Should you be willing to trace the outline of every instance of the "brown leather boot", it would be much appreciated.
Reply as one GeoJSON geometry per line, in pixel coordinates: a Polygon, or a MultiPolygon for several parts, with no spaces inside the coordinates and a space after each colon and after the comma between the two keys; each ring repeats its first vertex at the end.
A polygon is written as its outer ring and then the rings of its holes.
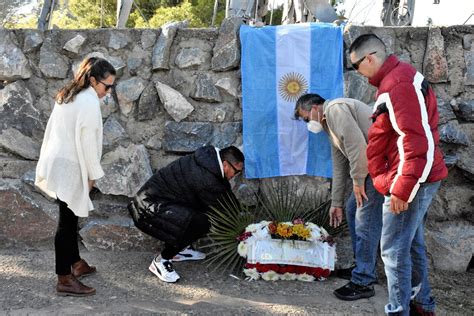
{"type": "Polygon", "coordinates": [[[72,265],[71,273],[78,279],[82,277],[83,277],[87,276],[96,272],[96,267],[92,266],[88,266],[90,265],[84,260],[82,259],[72,265]]]}
{"type": "Polygon", "coordinates": [[[80,297],[93,295],[97,292],[94,288],[84,285],[71,274],[63,276],[58,274],[57,294],[61,296],[76,296],[80,297]]]}

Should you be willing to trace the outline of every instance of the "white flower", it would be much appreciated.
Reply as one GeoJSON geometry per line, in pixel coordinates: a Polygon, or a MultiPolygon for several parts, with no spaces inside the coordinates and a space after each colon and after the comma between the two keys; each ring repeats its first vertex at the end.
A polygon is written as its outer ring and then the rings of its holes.
{"type": "Polygon", "coordinates": [[[262,227],[256,231],[253,235],[256,239],[260,240],[265,239],[270,239],[271,237],[268,230],[268,226],[264,226],[262,227]]]}
{"type": "Polygon", "coordinates": [[[280,274],[280,279],[282,280],[286,280],[290,281],[295,280],[297,279],[297,275],[293,273],[287,273],[289,272],[282,274],[280,274]]]}
{"type": "Polygon", "coordinates": [[[260,278],[260,274],[255,267],[251,269],[243,269],[244,274],[249,278],[246,278],[250,281],[254,280],[258,280],[260,278]]]}
{"type": "Polygon", "coordinates": [[[246,242],[245,241],[241,241],[238,245],[238,246],[237,250],[239,255],[243,257],[246,257],[248,253],[248,247],[246,242]]]}
{"type": "Polygon", "coordinates": [[[259,227],[258,226],[260,225],[256,224],[251,224],[247,226],[245,230],[245,232],[249,232],[253,233],[256,232],[259,227]]]}
{"type": "Polygon", "coordinates": [[[327,238],[329,235],[327,231],[322,227],[320,227],[321,233],[321,235],[325,238],[327,238]]]}
{"type": "Polygon", "coordinates": [[[261,275],[262,279],[266,280],[267,281],[275,281],[279,279],[279,275],[274,271],[270,271],[266,272],[261,275]]]}
{"type": "Polygon", "coordinates": [[[311,282],[315,280],[315,278],[311,275],[309,275],[305,273],[297,275],[297,279],[300,281],[311,282]]]}
{"type": "Polygon", "coordinates": [[[282,222],[282,224],[289,225],[289,226],[293,226],[293,223],[291,222],[282,222]]]}
{"type": "Polygon", "coordinates": [[[264,226],[268,226],[268,224],[272,223],[269,221],[261,221],[259,224],[263,227],[264,226]]]}

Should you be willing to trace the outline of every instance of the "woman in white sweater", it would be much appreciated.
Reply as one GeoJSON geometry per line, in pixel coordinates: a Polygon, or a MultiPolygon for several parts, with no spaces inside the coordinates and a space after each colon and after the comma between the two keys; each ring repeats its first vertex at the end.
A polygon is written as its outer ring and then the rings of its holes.
{"type": "Polygon", "coordinates": [[[95,289],[84,285],[77,279],[96,272],[96,268],[88,265],[86,261],[80,258],[78,247],[77,232],[78,217],[86,217],[93,208],[89,193],[95,181],[104,175],[100,162],[102,151],[102,118],[100,108],[100,98],[104,97],[114,86],[116,72],[112,65],[104,59],[96,58],[87,58],[81,64],[73,80],[60,90],[56,96],[56,102],[47,125],[36,170],[35,185],[50,196],[58,200],[59,206],[59,222],[55,237],[56,275],[58,275],[57,290],[58,295],[86,296],[95,294],[95,289]]]}

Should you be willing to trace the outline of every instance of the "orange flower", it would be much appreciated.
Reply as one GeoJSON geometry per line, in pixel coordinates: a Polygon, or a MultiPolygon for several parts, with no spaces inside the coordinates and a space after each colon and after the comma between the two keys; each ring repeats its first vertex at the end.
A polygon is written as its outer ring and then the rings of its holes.
{"type": "Polygon", "coordinates": [[[269,222],[268,229],[270,234],[275,234],[277,230],[277,224],[276,226],[275,222],[271,222],[270,224],[269,222]]]}

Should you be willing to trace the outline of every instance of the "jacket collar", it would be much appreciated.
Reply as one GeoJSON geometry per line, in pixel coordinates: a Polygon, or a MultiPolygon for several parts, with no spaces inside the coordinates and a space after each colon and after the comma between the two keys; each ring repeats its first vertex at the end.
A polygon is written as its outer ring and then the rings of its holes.
{"type": "Polygon", "coordinates": [[[219,165],[221,173],[223,178],[225,177],[223,167],[223,163],[220,157],[220,152],[219,148],[215,147],[216,152],[217,154],[217,158],[219,165]]]}
{"type": "Polygon", "coordinates": [[[397,56],[393,55],[390,55],[385,61],[379,70],[373,77],[369,79],[369,83],[375,87],[379,87],[380,84],[383,79],[391,70],[397,66],[400,62],[397,56]]]}
{"type": "Polygon", "coordinates": [[[92,86],[89,86],[86,90],[87,92],[96,98],[100,101],[100,100],[96,91],[92,86]]]}

